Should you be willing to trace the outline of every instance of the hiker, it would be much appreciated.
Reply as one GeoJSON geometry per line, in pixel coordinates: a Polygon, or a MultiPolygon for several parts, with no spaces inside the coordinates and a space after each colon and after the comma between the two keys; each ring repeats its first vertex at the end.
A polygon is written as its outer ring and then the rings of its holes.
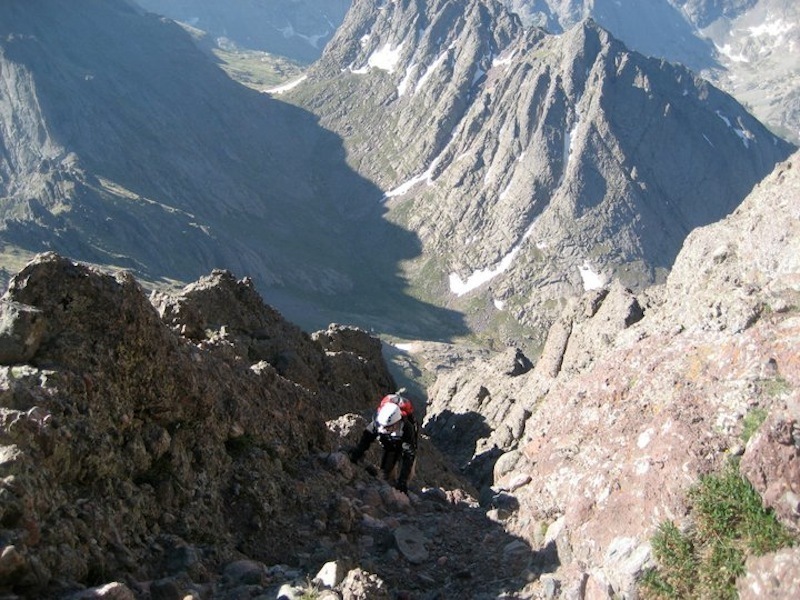
{"type": "Polygon", "coordinates": [[[379,405],[374,418],[365,429],[358,444],[349,454],[350,460],[356,464],[361,458],[377,438],[383,449],[383,453],[380,467],[387,481],[400,491],[407,494],[409,480],[413,475],[417,449],[418,431],[411,401],[404,397],[401,390],[395,393],[384,396],[379,405]]]}

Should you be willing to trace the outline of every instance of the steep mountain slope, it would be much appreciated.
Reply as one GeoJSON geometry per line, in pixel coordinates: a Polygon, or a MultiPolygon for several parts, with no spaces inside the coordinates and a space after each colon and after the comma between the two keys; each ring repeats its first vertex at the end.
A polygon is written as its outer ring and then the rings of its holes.
{"type": "Polygon", "coordinates": [[[791,146],[770,133],[733,99],[681,67],[633,53],[590,20],[557,37],[538,30],[526,31],[498,2],[443,0],[419,4],[357,2],[306,81],[286,95],[321,116],[321,123],[342,135],[351,165],[382,188],[391,220],[420,235],[423,256],[405,264],[405,272],[419,297],[466,311],[473,329],[501,330],[500,336],[519,337],[518,324],[528,327],[533,345],[567,298],[616,278],[634,288],[664,279],[688,231],[726,216],[775,163],[788,155],[791,146]]]}
{"type": "MultiPolygon", "coordinates": [[[[661,522],[672,521],[682,532],[692,527],[688,490],[702,477],[741,457],[741,470],[788,529],[800,534],[797,506],[800,482],[797,471],[800,443],[800,367],[797,357],[800,328],[800,156],[796,153],[767,177],[727,219],[691,232],[665,285],[637,296],[619,286],[588,293],[568,307],[550,333],[546,352],[534,367],[516,352],[459,362],[451,351],[448,362],[431,362],[440,374],[431,391],[425,429],[483,488],[482,497],[513,508],[506,527],[530,543],[535,555],[555,551],[559,568],[553,575],[567,598],[634,598],[643,572],[653,565],[651,539],[661,522]],[[747,429],[754,423],[760,427],[751,439],[747,429]]],[[[753,563],[739,583],[741,598],[793,598],[800,588],[800,551],[795,547],[753,563]]],[[[544,590],[544,578],[531,586],[529,598],[544,590]]]]}
{"type": "Polygon", "coordinates": [[[308,64],[318,58],[349,8],[350,0],[271,0],[264,2],[233,3],[220,0],[136,0],[136,3],[149,10],[183,22],[208,32],[215,37],[222,37],[241,47],[259,50],[288,57],[308,64]]]}
{"type": "MultiPolygon", "coordinates": [[[[340,138],[318,126],[314,115],[238,85],[196,48],[188,34],[174,23],[120,1],[81,0],[73,3],[11,2],[0,5],[0,87],[0,200],[0,232],[8,275],[35,252],[51,249],[79,260],[129,269],[143,280],[156,283],[189,282],[217,267],[252,276],[262,292],[269,288],[271,299],[306,328],[321,327],[354,312],[380,319],[397,313],[400,324],[413,322],[402,313],[425,315],[426,307],[402,296],[403,282],[395,277],[400,248],[415,252],[414,236],[397,231],[382,219],[383,207],[360,200],[381,193],[346,165],[340,138]],[[395,236],[402,243],[364,261],[376,239],[395,236]]],[[[458,331],[458,319],[433,308],[428,317],[458,331]]]]}
{"type": "Polygon", "coordinates": [[[681,63],[704,76],[734,96],[775,132],[795,143],[800,142],[800,100],[797,91],[800,80],[800,59],[797,50],[800,40],[800,8],[797,3],[785,0],[659,0],[639,3],[633,0],[595,1],[507,0],[506,4],[519,15],[527,25],[541,26],[553,32],[561,32],[569,29],[589,15],[629,47],[646,55],[681,63]]]}
{"type": "MultiPolygon", "coordinates": [[[[357,440],[377,399],[396,388],[381,355],[381,342],[358,328],[333,326],[309,336],[262,301],[250,280],[236,280],[230,272],[216,271],[172,295],[148,296],[130,274],[109,274],[49,253],[38,256],[12,279],[0,307],[0,592],[18,598],[255,598],[255,583],[278,595],[270,585],[322,566],[328,559],[358,557],[372,528],[378,526],[391,538],[386,522],[410,512],[437,513],[430,503],[412,510],[407,496],[355,466],[337,448],[357,440]]],[[[426,458],[417,470],[414,487],[446,485],[455,503],[468,500],[467,493],[450,492],[460,480],[425,438],[419,445],[426,458]]]]}
{"type": "MultiPolygon", "coordinates": [[[[275,597],[303,592],[295,586],[326,565],[325,586],[352,600],[447,595],[485,600],[505,596],[529,598],[636,598],[643,571],[653,564],[649,538],[664,519],[687,526],[687,490],[700,477],[740,454],[743,472],[790,531],[800,531],[796,508],[800,372],[797,360],[800,238],[797,196],[800,185],[796,155],[767,178],[729,218],[691,234],[649,315],[630,320],[631,295],[619,289],[585,296],[565,317],[574,319],[556,370],[509,353],[484,363],[442,365],[424,426],[438,445],[475,454],[466,472],[482,461],[492,477],[479,508],[465,491],[467,487],[425,437],[413,490],[407,497],[352,465],[339,449],[354,441],[365,421],[358,413],[393,384],[381,358],[379,341],[354,328],[332,327],[308,336],[263,303],[249,281],[218,271],[173,295],[147,296],[130,275],[104,273],[50,254],[39,256],[14,277],[0,304],[0,510],[3,546],[0,581],[3,594],[34,598],[275,597]],[[745,446],[746,422],[759,412],[766,418],[745,446]]],[[[741,597],[793,598],[800,587],[800,553],[795,546],[748,563],[738,582],[741,597]]]]}

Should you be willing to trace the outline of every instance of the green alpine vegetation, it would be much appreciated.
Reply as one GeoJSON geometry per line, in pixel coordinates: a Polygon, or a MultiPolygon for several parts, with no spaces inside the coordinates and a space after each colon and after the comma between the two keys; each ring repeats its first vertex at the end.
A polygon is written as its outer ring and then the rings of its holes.
{"type": "Polygon", "coordinates": [[[737,461],[732,461],[720,473],[704,476],[688,495],[693,525],[686,531],[682,531],[671,521],[663,522],[651,541],[654,555],[658,566],[647,573],[643,581],[643,597],[663,599],[710,598],[721,600],[737,598],[736,579],[744,573],[744,565],[748,556],[758,556],[797,544],[798,540],[779,522],[771,511],[764,509],[759,494],[739,472],[737,461]]]}

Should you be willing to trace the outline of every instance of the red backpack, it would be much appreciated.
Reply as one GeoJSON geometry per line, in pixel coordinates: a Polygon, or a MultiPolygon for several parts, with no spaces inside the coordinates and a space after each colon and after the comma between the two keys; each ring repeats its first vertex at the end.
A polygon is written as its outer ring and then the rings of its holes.
{"type": "Polygon", "coordinates": [[[407,398],[401,395],[405,390],[401,389],[395,393],[389,394],[383,397],[378,407],[378,412],[385,405],[390,402],[392,402],[398,405],[400,409],[402,417],[406,419],[414,420],[414,416],[413,414],[414,410],[413,403],[407,398]]]}

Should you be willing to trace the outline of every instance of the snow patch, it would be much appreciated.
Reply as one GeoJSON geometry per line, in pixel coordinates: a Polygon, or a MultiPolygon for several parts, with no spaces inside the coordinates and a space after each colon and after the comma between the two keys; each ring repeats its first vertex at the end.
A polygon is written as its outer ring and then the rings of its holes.
{"type": "Polygon", "coordinates": [[[606,285],[606,278],[600,274],[594,272],[588,264],[589,263],[584,263],[584,265],[578,268],[583,281],[584,291],[588,291],[601,288],[606,285]]]}
{"type": "Polygon", "coordinates": [[[449,52],[449,49],[439,54],[433,63],[427,68],[425,72],[415,85],[414,93],[416,94],[425,84],[437,68],[442,64],[443,64],[447,57],[449,52]]]}
{"type": "Polygon", "coordinates": [[[505,56],[498,56],[492,60],[492,67],[498,66],[502,66],[510,64],[516,53],[516,49],[505,56]]]}
{"type": "Polygon", "coordinates": [[[399,350],[411,354],[417,352],[421,349],[421,345],[419,342],[413,341],[415,342],[401,343],[394,344],[394,347],[399,350]]]}
{"type": "Polygon", "coordinates": [[[736,63],[750,63],[749,59],[743,53],[735,54],[730,44],[726,44],[723,46],[716,46],[716,49],[730,60],[736,63]]]}
{"type": "Polygon", "coordinates": [[[271,94],[281,94],[296,87],[306,80],[308,76],[304,75],[299,78],[277,87],[264,90],[264,92],[271,94]]]}
{"type": "Polygon", "coordinates": [[[749,144],[750,140],[754,138],[752,133],[742,128],[735,128],[732,124],[730,120],[717,109],[716,113],[719,118],[725,122],[728,127],[739,137],[743,144],[745,148],[749,148],[749,144]]]}
{"type": "Polygon", "coordinates": [[[507,196],[511,188],[512,182],[510,181],[502,191],[499,196],[499,198],[502,202],[507,196]]]}
{"type": "MultiPolygon", "coordinates": [[[[433,180],[433,174],[441,160],[442,154],[440,153],[431,163],[425,172],[410,179],[399,186],[385,193],[382,200],[403,195],[416,185],[422,182],[426,182],[429,186],[433,180]]],[[[454,139],[454,134],[452,131],[450,138],[444,146],[445,150],[454,139]]]]}
{"type": "Polygon", "coordinates": [[[401,196],[408,192],[412,188],[419,183],[426,182],[430,185],[434,171],[440,159],[437,157],[425,172],[410,179],[393,189],[385,193],[383,198],[384,200],[392,197],[401,196]]]}
{"type": "Polygon", "coordinates": [[[506,303],[503,301],[499,299],[493,299],[493,303],[496,309],[502,311],[505,307],[506,303]]]}
{"type": "Polygon", "coordinates": [[[734,129],[735,134],[740,138],[745,148],[749,148],[749,143],[752,136],[750,132],[743,129],[734,129]]]}
{"type": "Polygon", "coordinates": [[[458,296],[461,296],[479,287],[505,271],[509,268],[520,249],[520,245],[516,245],[496,266],[486,269],[478,270],[474,272],[464,280],[456,273],[450,273],[449,278],[450,290],[458,296]]]}
{"type": "Polygon", "coordinates": [[[406,92],[410,83],[413,71],[416,67],[417,63],[413,63],[407,67],[404,77],[401,81],[397,88],[398,96],[402,97],[406,92]]]}
{"type": "Polygon", "coordinates": [[[794,23],[785,22],[781,19],[775,19],[753,27],[748,28],[749,33],[754,37],[769,36],[769,37],[780,38],[795,27],[794,23]]]}
{"type": "Polygon", "coordinates": [[[477,288],[504,272],[510,267],[514,259],[521,250],[523,242],[532,234],[535,221],[528,228],[523,235],[520,241],[497,263],[492,267],[475,271],[464,280],[456,273],[449,274],[449,284],[451,292],[459,296],[461,296],[477,288]]]}
{"type": "Polygon", "coordinates": [[[474,87],[475,85],[486,73],[484,70],[479,67],[477,67],[471,83],[470,87],[474,87]]]}
{"type": "Polygon", "coordinates": [[[404,42],[393,49],[390,43],[386,43],[382,48],[372,54],[368,60],[368,66],[386,71],[393,72],[401,57],[401,53],[404,45],[404,42]]]}
{"type": "MultiPolygon", "coordinates": [[[[404,42],[395,48],[392,48],[391,44],[387,43],[381,48],[370,55],[365,66],[354,69],[352,62],[346,69],[355,74],[365,74],[372,68],[380,69],[392,73],[400,60],[404,42]]],[[[368,37],[368,35],[361,39],[362,47],[368,37]]]]}
{"type": "Polygon", "coordinates": [[[356,74],[365,74],[369,72],[370,68],[368,65],[358,68],[354,68],[353,65],[355,63],[351,63],[347,68],[351,73],[356,74]]]}
{"type": "Polygon", "coordinates": [[[573,146],[577,135],[577,131],[580,124],[580,119],[577,118],[571,130],[565,134],[564,138],[563,159],[563,165],[564,165],[559,186],[564,182],[573,152],[573,146]]]}

